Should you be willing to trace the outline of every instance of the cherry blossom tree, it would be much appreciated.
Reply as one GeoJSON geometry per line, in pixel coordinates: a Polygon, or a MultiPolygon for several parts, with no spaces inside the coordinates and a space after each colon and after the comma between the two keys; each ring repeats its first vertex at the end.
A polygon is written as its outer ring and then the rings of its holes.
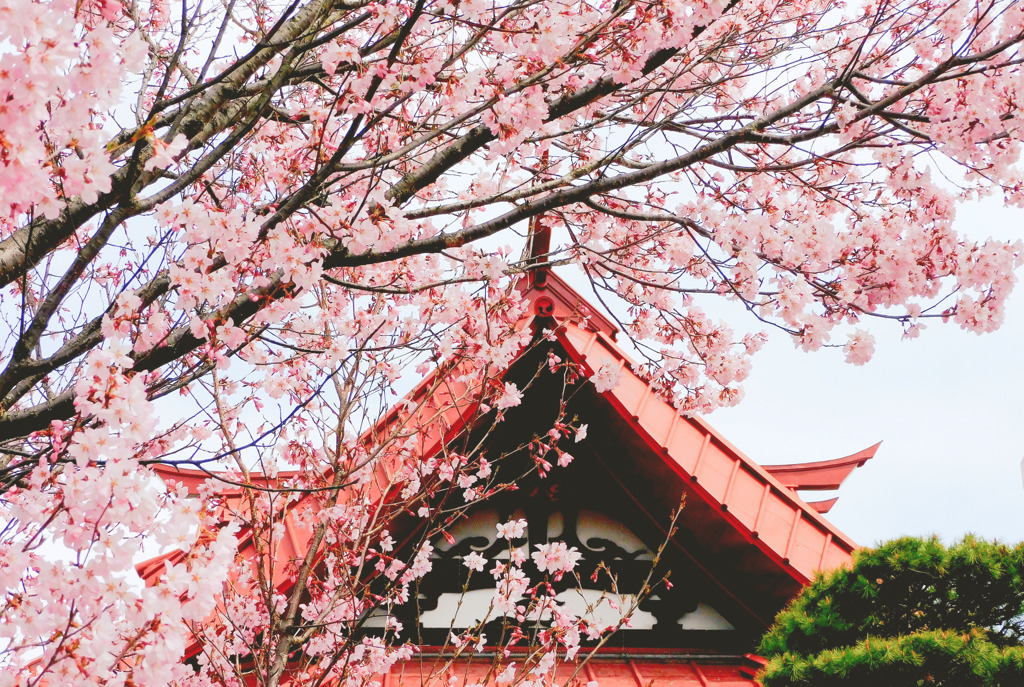
{"type": "MultiPolygon", "coordinates": [[[[4,336],[0,357],[0,589],[0,684],[237,684],[244,672],[265,683],[365,679],[409,655],[396,626],[372,640],[348,631],[378,610],[402,603],[429,566],[429,541],[465,506],[507,486],[467,434],[438,455],[425,455],[426,441],[451,425],[435,399],[494,424],[523,392],[500,375],[533,340],[524,319],[523,280],[539,266],[575,268],[616,315],[653,383],[685,413],[733,403],[764,330],[776,330],[809,350],[835,345],[856,365],[871,357],[871,320],[917,335],[930,318],[984,333],[997,327],[1021,257],[1020,244],[975,241],[953,230],[957,202],[995,195],[1010,204],[1024,204],[1021,169],[1024,4],[1010,0],[900,0],[839,4],[822,0],[568,1],[187,0],[0,0],[0,271],[4,336]],[[308,534],[306,553],[275,568],[285,513],[293,513],[308,534]],[[177,465],[207,470],[212,480],[201,489],[164,488],[152,469],[177,465]],[[707,315],[701,305],[714,298],[735,301],[751,316],[730,326],[707,315]],[[134,562],[169,550],[165,573],[149,588],[139,585],[134,562]],[[422,519],[416,539],[398,547],[389,529],[400,513],[422,519]],[[404,396],[412,378],[437,368],[415,395],[404,396]]],[[[531,560],[551,577],[572,574],[573,552],[555,547],[520,555],[496,572],[505,612],[556,614],[528,675],[539,680],[552,666],[554,646],[578,647],[580,621],[544,607],[543,593],[520,610],[515,599],[531,585],[515,562],[531,560]]],[[[582,429],[558,415],[549,438],[518,448],[537,458],[532,469],[556,469],[543,456],[582,429]]],[[[601,369],[592,380],[602,390],[616,385],[615,370],[601,369]]],[[[473,558],[469,571],[491,575],[473,558]]],[[[460,637],[463,649],[485,639],[460,637]]]]}

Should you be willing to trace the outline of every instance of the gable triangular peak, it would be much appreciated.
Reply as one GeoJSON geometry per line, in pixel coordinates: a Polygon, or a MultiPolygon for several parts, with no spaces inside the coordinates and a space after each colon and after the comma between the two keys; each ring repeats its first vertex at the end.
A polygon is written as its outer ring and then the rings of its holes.
{"type": "MultiPolygon", "coordinates": [[[[567,412],[589,427],[588,437],[573,450],[574,462],[543,480],[535,478],[497,500],[486,500],[449,534],[455,543],[436,546],[434,564],[440,574],[424,579],[418,615],[405,621],[419,624],[420,644],[438,646],[440,633],[472,620],[473,608],[465,607],[466,619],[459,619],[451,594],[461,593],[465,579],[462,558],[474,550],[492,559],[495,539],[483,533],[500,519],[520,513],[529,522],[526,550],[546,541],[568,541],[583,554],[586,572],[603,565],[626,580],[617,603],[629,600],[641,569],[650,569],[649,555],[664,542],[673,511],[685,500],[677,531],[665,547],[666,566],[672,570],[672,588],[658,587],[639,606],[634,630],[623,632],[610,646],[637,658],[637,650],[669,652],[676,657],[671,668],[647,666],[645,671],[679,671],[675,684],[689,684],[683,673],[705,680],[695,657],[708,652],[736,658],[726,673],[747,685],[739,657],[817,570],[847,565],[857,545],[796,494],[796,489],[833,488],[874,454],[876,447],[839,461],[764,468],[739,451],[700,418],[681,416],[639,373],[639,369],[616,342],[617,328],[560,278],[546,270],[525,287],[532,311],[521,326],[550,332],[543,345],[524,350],[502,378],[527,390],[520,406],[509,410],[489,441],[513,445],[551,425],[552,408],[563,398],[556,375],[535,375],[551,353],[575,363],[578,374],[567,412]],[[600,393],[587,380],[606,364],[618,369],[619,385],[600,393]]],[[[430,375],[406,397],[410,402],[430,394],[433,412],[445,414],[448,433],[416,437],[422,459],[440,454],[453,432],[470,431],[474,415],[454,387],[434,388],[430,375]]],[[[285,517],[275,565],[305,554],[309,535],[299,516],[306,500],[300,499],[285,517]]],[[[163,479],[197,489],[207,475],[199,471],[157,468],[163,479]]],[[[568,585],[564,591],[566,603],[600,606],[608,585],[585,586],[580,599],[570,600],[568,585]]],[[[163,558],[138,566],[144,578],[157,580],[164,570],[163,558]]],[[[494,592],[483,584],[467,591],[483,599],[494,592]]],[[[370,432],[378,432],[398,416],[392,410],[370,432]]],[[[225,489],[225,501],[241,498],[237,489],[225,489]]],[[[239,537],[242,552],[250,550],[244,530],[239,537]]],[[[600,670],[614,674],[619,664],[609,663],[600,670]]],[[[630,660],[632,679],[639,680],[635,662],[630,660]]]]}

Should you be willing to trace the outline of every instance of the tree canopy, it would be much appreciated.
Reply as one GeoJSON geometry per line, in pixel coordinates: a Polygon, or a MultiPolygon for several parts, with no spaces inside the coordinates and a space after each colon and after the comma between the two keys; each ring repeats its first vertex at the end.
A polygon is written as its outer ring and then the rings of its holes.
{"type": "Polygon", "coordinates": [[[983,685],[996,687],[1021,684],[1024,679],[1024,543],[1012,547],[969,537],[947,548],[935,537],[929,539],[903,538],[854,553],[853,567],[825,573],[813,581],[788,608],[778,615],[773,627],[763,638],[758,651],[771,660],[762,676],[764,687],[884,684],[889,685],[983,685]]]}
{"type": "MultiPolygon", "coordinates": [[[[348,629],[379,607],[408,600],[409,584],[425,571],[423,548],[384,566],[395,584],[385,594],[366,585],[365,552],[391,560],[390,509],[424,518],[424,531],[437,531],[438,486],[456,484],[478,499],[497,488],[487,460],[466,437],[456,456],[424,455],[425,437],[444,435],[449,420],[429,404],[442,392],[461,411],[495,419],[521,395],[497,378],[526,345],[522,279],[539,265],[563,266],[590,283],[634,346],[643,374],[684,413],[736,403],[752,357],[772,330],[810,351],[833,345],[858,365],[873,353],[872,320],[916,336],[933,319],[985,333],[998,326],[1022,256],[1020,244],[964,237],[953,228],[958,201],[989,197],[1024,205],[1021,167],[1024,2],[903,0],[838,4],[827,0],[223,0],[0,0],[0,591],[0,678],[36,682],[230,683],[244,653],[266,684],[277,685],[298,645],[310,656],[311,685],[381,668],[368,657],[397,656],[392,647],[359,648],[348,629]],[[284,571],[243,567],[233,556],[241,537],[270,559],[281,538],[280,516],[301,495],[314,495],[320,517],[309,516],[313,548],[284,571]],[[155,588],[139,591],[131,561],[153,548],[182,551],[155,588]],[[212,484],[193,492],[159,487],[151,465],[206,470],[212,484]],[[735,301],[749,317],[728,323],[707,315],[706,302],[735,301]],[[417,377],[433,369],[426,393],[394,406],[417,377]],[[181,648],[201,635],[207,653],[185,666],[181,648]],[[374,478],[384,461],[391,503],[382,509],[374,478]],[[245,495],[227,503],[216,495],[224,489],[245,495]]],[[[554,417],[551,436],[572,436],[571,418],[554,417]]]]}

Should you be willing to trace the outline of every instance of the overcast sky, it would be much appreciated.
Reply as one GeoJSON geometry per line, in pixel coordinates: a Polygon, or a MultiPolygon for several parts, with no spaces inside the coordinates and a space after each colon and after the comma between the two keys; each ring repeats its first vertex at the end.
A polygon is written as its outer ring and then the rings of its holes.
{"type": "MultiPolygon", "coordinates": [[[[877,339],[875,359],[861,368],[844,363],[841,351],[801,352],[779,336],[754,358],[753,371],[746,385],[746,396],[739,406],[714,412],[705,419],[752,459],[764,464],[838,458],[883,441],[875,458],[854,472],[837,494],[840,500],[827,517],[860,544],[867,545],[898,536],[937,534],[949,542],[969,532],[1009,542],[1024,541],[1024,489],[1020,464],[1024,454],[1024,289],[1018,284],[1004,325],[997,333],[979,336],[961,331],[954,325],[931,324],[918,340],[902,341],[900,332],[878,321],[871,326],[877,339]]],[[[992,202],[961,209],[958,218],[961,229],[976,238],[993,236],[1015,240],[1024,236],[1024,210],[1003,208],[992,202]]]]}

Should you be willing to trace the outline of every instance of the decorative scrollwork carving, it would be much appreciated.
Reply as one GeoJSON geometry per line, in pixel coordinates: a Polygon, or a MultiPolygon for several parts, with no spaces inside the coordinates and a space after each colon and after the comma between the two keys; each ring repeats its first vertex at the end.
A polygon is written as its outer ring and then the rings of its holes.
{"type": "MultiPolygon", "coordinates": [[[[476,625],[486,614],[497,586],[490,570],[495,563],[509,560],[510,547],[523,550],[527,557],[521,568],[534,585],[547,577],[549,593],[578,612],[590,605],[608,604],[601,597],[607,594],[627,604],[640,597],[632,628],[621,632],[615,643],[624,646],[671,647],[693,640],[681,620],[690,613],[702,630],[730,627],[711,605],[702,604],[701,586],[686,576],[693,568],[670,552],[663,555],[658,571],[651,571],[658,542],[645,542],[604,505],[612,503],[598,499],[570,478],[550,479],[521,484],[519,490],[496,496],[474,508],[434,541],[433,570],[418,583],[416,608],[399,608],[396,615],[406,627],[417,627],[421,644],[443,645],[451,629],[456,631],[476,625]],[[557,581],[537,568],[529,554],[551,541],[561,541],[581,554],[574,574],[557,581]],[[497,525],[520,517],[528,522],[523,538],[510,542],[497,537],[497,525]],[[475,552],[489,561],[483,572],[472,572],[464,564],[464,558],[475,552]],[[673,570],[672,585],[657,585],[669,569],[673,570]]],[[[499,637],[504,617],[493,617],[482,630],[499,637]]],[[[527,621],[533,631],[546,625],[545,619],[527,621]]],[[[710,645],[727,640],[703,638],[700,643],[710,645]]],[[[714,632],[722,638],[729,633],[714,632]]]]}

